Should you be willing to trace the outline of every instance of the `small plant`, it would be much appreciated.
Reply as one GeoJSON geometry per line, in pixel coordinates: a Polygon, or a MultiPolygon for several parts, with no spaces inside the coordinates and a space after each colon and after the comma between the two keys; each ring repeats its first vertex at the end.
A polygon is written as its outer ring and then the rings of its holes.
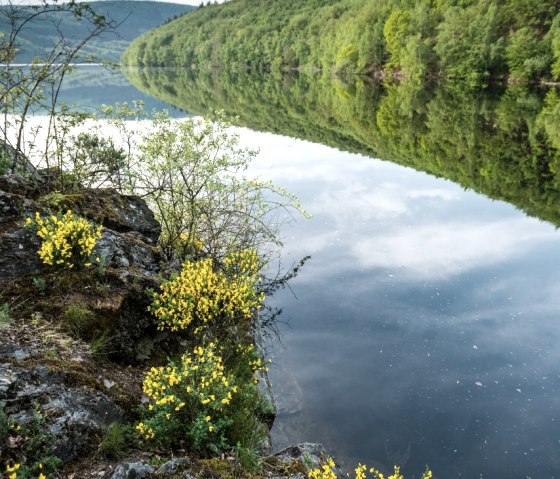
{"type": "Polygon", "coordinates": [[[7,439],[9,430],[8,425],[8,423],[6,415],[4,411],[5,405],[3,402],[0,402],[0,450],[3,445],[7,439]]]}
{"type": "Polygon", "coordinates": [[[98,257],[96,258],[97,268],[97,273],[98,277],[103,278],[106,276],[108,264],[108,260],[106,255],[107,254],[103,253],[98,257]]]}
{"type": "MultiPolygon", "coordinates": [[[[97,240],[101,237],[102,226],[97,226],[86,219],[76,215],[69,210],[63,215],[52,215],[43,219],[38,211],[35,215],[35,219],[27,218],[26,223],[29,227],[35,228],[36,233],[43,241],[37,253],[45,265],[71,269],[75,267],[90,267],[93,262],[92,252],[97,240]]],[[[97,257],[94,261],[100,261],[97,257]]]]}
{"type": "Polygon", "coordinates": [[[119,423],[114,423],[107,429],[103,438],[97,450],[105,457],[112,459],[118,459],[122,457],[126,451],[130,443],[132,429],[130,425],[119,423]]]}
{"type": "Polygon", "coordinates": [[[52,191],[41,198],[44,203],[51,208],[55,209],[59,209],[66,198],[64,194],[59,191],[52,191]]]}
{"type": "Polygon", "coordinates": [[[225,259],[223,272],[214,267],[212,259],[206,259],[194,262],[188,261],[184,263],[180,275],[161,285],[159,293],[153,293],[153,301],[149,309],[159,319],[159,329],[175,331],[186,329],[191,325],[195,325],[194,332],[199,333],[204,326],[209,326],[214,322],[221,321],[250,320],[252,316],[261,306],[264,300],[264,293],[257,293],[258,269],[259,271],[258,255],[252,249],[229,256],[225,259]]]}
{"type": "Polygon", "coordinates": [[[97,281],[95,285],[95,289],[98,294],[103,297],[107,297],[109,295],[110,289],[110,284],[105,282],[97,281]]]}
{"type": "Polygon", "coordinates": [[[40,295],[43,296],[46,294],[46,287],[47,285],[45,279],[40,277],[33,277],[32,280],[33,285],[37,290],[40,295]]]}
{"type": "Polygon", "coordinates": [[[2,461],[6,477],[13,479],[35,478],[42,479],[49,477],[58,477],[57,472],[61,462],[60,458],[53,455],[54,438],[51,433],[46,432],[44,415],[35,411],[32,421],[20,425],[7,420],[8,430],[5,441],[10,447],[0,448],[0,469],[2,461]]]}
{"type": "Polygon", "coordinates": [[[11,321],[10,308],[10,304],[8,303],[3,303],[0,307],[0,325],[3,324],[7,324],[11,321]]]}
{"type": "MultiPolygon", "coordinates": [[[[405,479],[400,472],[400,467],[395,465],[393,474],[386,477],[384,474],[374,468],[367,468],[367,466],[360,464],[355,468],[355,479],[366,479],[368,471],[372,475],[372,479],[405,479]]],[[[326,461],[322,463],[320,467],[309,470],[308,477],[311,479],[337,479],[337,476],[335,472],[335,463],[333,459],[329,457],[327,457],[326,461]]],[[[426,470],[420,478],[421,479],[429,479],[433,478],[432,471],[426,468],[426,470]]]]}
{"type": "Polygon", "coordinates": [[[89,342],[90,349],[93,357],[99,359],[105,357],[109,354],[110,350],[111,337],[108,331],[103,330],[95,332],[92,338],[89,342]]]}
{"type": "Polygon", "coordinates": [[[68,307],[61,317],[62,320],[71,334],[78,338],[82,338],[84,334],[88,332],[93,316],[92,312],[77,303],[70,303],[68,307]]]}

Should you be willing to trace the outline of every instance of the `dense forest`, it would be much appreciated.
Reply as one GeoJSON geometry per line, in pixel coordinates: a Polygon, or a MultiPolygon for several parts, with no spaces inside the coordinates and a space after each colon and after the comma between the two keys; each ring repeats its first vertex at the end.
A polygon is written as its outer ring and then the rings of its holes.
{"type": "MultiPolygon", "coordinates": [[[[111,62],[118,62],[121,56],[131,41],[148,30],[156,27],[195,9],[191,6],[169,3],[160,3],[152,1],[141,1],[109,0],[101,2],[92,2],[91,5],[95,13],[115,21],[118,33],[106,33],[98,37],[93,38],[83,48],[83,58],[91,55],[102,61],[111,62]]],[[[34,21],[28,22],[18,35],[16,62],[25,63],[31,62],[34,57],[44,58],[60,40],[60,34],[64,38],[67,45],[83,38],[86,25],[69,12],[60,12],[54,11],[48,14],[43,14],[34,21]]],[[[10,21],[14,19],[23,19],[34,11],[32,6],[0,5],[0,32],[6,33],[11,31],[10,21]]]]}
{"type": "Polygon", "coordinates": [[[387,160],[454,181],[466,188],[471,188],[492,198],[508,201],[529,214],[560,226],[560,97],[557,91],[531,91],[515,84],[499,91],[483,93],[470,91],[452,83],[437,89],[419,87],[406,82],[388,86],[358,78],[349,82],[333,80],[330,75],[289,75],[281,78],[243,73],[223,72],[219,75],[182,69],[130,69],[127,74],[136,86],[147,93],[187,111],[204,114],[215,109],[223,109],[228,115],[239,115],[238,124],[255,129],[288,135],[387,160]]]}
{"type": "Polygon", "coordinates": [[[417,81],[426,78],[445,78],[460,79],[475,88],[492,80],[506,79],[524,81],[560,78],[560,0],[255,0],[237,0],[218,5],[209,5],[138,38],[126,52],[122,60],[126,65],[144,66],[219,67],[258,71],[317,70],[411,78],[417,81]]]}

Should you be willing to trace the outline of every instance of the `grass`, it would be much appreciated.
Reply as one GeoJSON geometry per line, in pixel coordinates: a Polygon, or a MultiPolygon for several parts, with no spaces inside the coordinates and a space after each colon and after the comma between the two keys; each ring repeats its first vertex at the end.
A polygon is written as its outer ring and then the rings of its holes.
{"type": "Polygon", "coordinates": [[[89,342],[90,349],[94,358],[98,359],[104,357],[108,355],[110,351],[111,338],[109,332],[105,330],[94,333],[92,338],[89,342]]]}
{"type": "Polygon", "coordinates": [[[85,335],[94,316],[91,311],[76,303],[70,303],[65,312],[63,313],[61,318],[64,324],[71,334],[78,338],[82,338],[85,335]]]}
{"type": "Polygon", "coordinates": [[[98,452],[105,457],[109,459],[118,459],[122,457],[127,450],[131,441],[132,429],[130,425],[119,423],[113,423],[106,431],[104,436],[98,448],[98,452]]]}
{"type": "Polygon", "coordinates": [[[0,325],[7,324],[11,321],[10,308],[10,304],[8,303],[3,303],[0,307],[0,325]]]}

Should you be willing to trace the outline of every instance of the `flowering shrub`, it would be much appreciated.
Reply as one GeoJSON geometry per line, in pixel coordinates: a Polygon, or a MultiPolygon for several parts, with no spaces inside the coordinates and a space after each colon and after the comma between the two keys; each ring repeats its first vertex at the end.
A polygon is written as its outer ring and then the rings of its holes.
{"type": "Polygon", "coordinates": [[[159,320],[159,329],[175,331],[185,329],[191,325],[195,325],[195,332],[199,332],[204,325],[219,319],[250,319],[252,315],[264,302],[264,294],[259,294],[256,289],[258,279],[258,257],[255,251],[248,250],[228,256],[225,260],[223,272],[215,269],[212,259],[206,259],[195,262],[186,261],[181,272],[177,277],[161,285],[160,292],[153,293],[153,301],[149,309],[159,320]]]}
{"type": "MultiPolygon", "coordinates": [[[[220,352],[215,343],[210,343],[207,347],[197,346],[191,354],[185,354],[178,363],[171,362],[165,367],[153,368],[147,373],[143,385],[143,391],[150,398],[151,402],[144,411],[144,420],[136,426],[138,432],[145,440],[152,440],[163,446],[185,442],[195,450],[215,450],[235,445],[230,441],[229,432],[240,428],[235,425],[235,418],[239,411],[240,395],[246,395],[252,385],[245,375],[253,377],[254,373],[264,368],[262,361],[257,361],[256,353],[249,347],[240,347],[237,360],[246,365],[244,370],[237,369],[233,372],[225,365],[220,352]]],[[[251,394],[256,394],[256,390],[250,389],[251,394]]],[[[253,407],[255,401],[252,395],[253,407]]]]}
{"type": "Polygon", "coordinates": [[[31,421],[25,424],[14,423],[11,417],[6,417],[2,412],[2,403],[0,403],[0,422],[4,423],[6,430],[0,437],[0,476],[4,479],[43,479],[59,477],[58,473],[61,459],[54,455],[54,438],[45,428],[45,417],[36,411],[31,421]]]}
{"type": "Polygon", "coordinates": [[[235,393],[238,389],[234,377],[226,373],[221,357],[217,354],[215,343],[210,343],[205,349],[201,346],[194,349],[193,354],[185,354],[177,364],[172,362],[166,367],[152,368],[146,376],[143,385],[143,391],[152,401],[146,412],[147,419],[135,427],[144,439],[153,440],[165,446],[177,440],[185,440],[195,449],[205,449],[211,444],[223,444],[223,430],[229,423],[227,410],[235,393]]]}
{"type": "MultiPolygon", "coordinates": [[[[26,471],[26,469],[21,467],[21,464],[15,463],[11,466],[6,466],[5,472],[7,479],[23,479],[28,477],[30,478],[36,476],[29,476],[26,471]]],[[[47,477],[41,470],[43,465],[39,464],[39,468],[40,470],[37,479],[47,479],[47,477]]]]}
{"type": "MultiPolygon", "coordinates": [[[[328,457],[326,461],[318,468],[309,471],[308,476],[311,479],[336,479],[337,477],[334,471],[335,467],[335,464],[332,458],[328,457]]],[[[368,469],[366,465],[359,464],[355,470],[355,479],[365,479],[368,471],[374,479],[385,479],[385,475],[374,468],[368,469]]],[[[398,466],[394,466],[394,473],[386,478],[388,479],[404,479],[398,466]]],[[[419,479],[432,479],[432,470],[427,469],[419,479]]]]}
{"type": "Polygon", "coordinates": [[[44,219],[37,211],[34,221],[28,217],[26,221],[27,225],[36,229],[36,233],[43,241],[37,253],[45,265],[64,267],[71,269],[77,266],[89,267],[92,263],[92,252],[97,240],[101,237],[102,226],[97,226],[69,210],[63,215],[52,215],[44,219]]]}

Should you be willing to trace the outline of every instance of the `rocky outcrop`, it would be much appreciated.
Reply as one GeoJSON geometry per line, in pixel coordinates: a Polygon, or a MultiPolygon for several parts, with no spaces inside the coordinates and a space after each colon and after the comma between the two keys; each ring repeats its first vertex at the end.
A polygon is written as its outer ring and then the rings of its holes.
{"type": "Polygon", "coordinates": [[[124,416],[123,410],[105,395],[93,389],[80,389],[68,387],[65,383],[66,374],[41,366],[28,368],[16,366],[4,362],[0,367],[0,403],[4,404],[4,413],[10,416],[11,423],[16,427],[23,427],[39,421],[52,446],[51,453],[66,462],[74,460],[82,455],[90,453],[99,441],[99,437],[113,423],[122,421],[124,416]]]}
{"type": "MultiPolygon", "coordinates": [[[[3,414],[17,428],[40,421],[38,434],[48,438],[51,453],[67,466],[93,454],[112,424],[130,422],[142,396],[141,389],[142,373],[148,363],[158,365],[190,347],[189,337],[157,331],[155,319],[146,311],[151,299],[148,289],[157,287],[159,275],[168,268],[157,245],[161,229],[145,202],[139,198],[120,194],[112,189],[81,189],[69,194],[52,193],[52,182],[57,172],[45,171],[25,177],[17,174],[0,176],[0,281],[2,296],[0,304],[16,305],[18,326],[12,330],[0,321],[0,427],[3,414]],[[37,254],[41,241],[25,224],[25,218],[68,210],[103,225],[102,237],[97,241],[94,252],[100,259],[99,266],[76,271],[52,270],[42,264],[37,254]],[[95,341],[105,347],[104,362],[93,358],[95,341]]],[[[116,479],[163,477],[191,479],[214,476],[212,471],[201,470],[187,458],[175,458],[157,467],[147,464],[147,456],[141,451],[135,451],[124,463],[107,464],[88,465],[73,477],[116,479]]],[[[303,444],[283,451],[268,458],[281,467],[269,477],[305,479],[306,467],[319,465],[325,454],[320,445],[303,444]]],[[[259,392],[271,407],[266,419],[270,427],[276,414],[276,407],[267,373],[261,372],[259,380],[259,392]]],[[[256,330],[252,338],[260,352],[264,353],[260,331],[256,330]]],[[[28,439],[21,437],[8,446],[17,448],[28,439]]],[[[271,445],[262,444],[262,454],[272,454],[271,445]]]]}
{"type": "Polygon", "coordinates": [[[5,175],[0,177],[0,280],[6,280],[40,272],[44,268],[36,254],[39,244],[38,238],[24,225],[25,217],[34,217],[36,212],[46,215],[53,212],[70,210],[97,223],[104,226],[101,239],[98,243],[94,252],[105,262],[104,266],[111,268],[130,268],[138,275],[152,277],[159,272],[162,259],[159,249],[155,246],[161,231],[161,227],[144,201],[137,197],[118,194],[114,189],[81,189],[78,193],[48,195],[51,173],[47,171],[34,177],[26,178],[20,175],[5,175]]]}

